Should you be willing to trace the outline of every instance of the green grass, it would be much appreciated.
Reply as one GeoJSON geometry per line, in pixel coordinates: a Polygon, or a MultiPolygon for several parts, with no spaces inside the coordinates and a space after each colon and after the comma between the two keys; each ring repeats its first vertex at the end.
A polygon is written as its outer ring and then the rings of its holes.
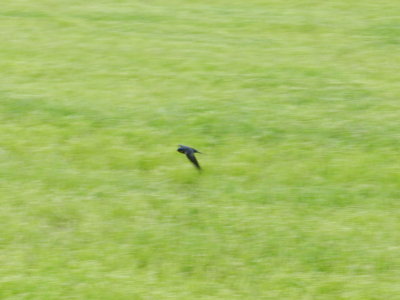
{"type": "Polygon", "coordinates": [[[252,0],[132,1],[128,0],[66,1],[36,0],[3,0],[0,11],[0,70],[0,299],[88,299],[334,299],[400,299],[400,175],[399,153],[400,43],[400,6],[397,0],[269,1],[252,0]],[[198,158],[205,171],[200,175],[176,149],[178,143],[192,146],[205,153],[198,158]]]}

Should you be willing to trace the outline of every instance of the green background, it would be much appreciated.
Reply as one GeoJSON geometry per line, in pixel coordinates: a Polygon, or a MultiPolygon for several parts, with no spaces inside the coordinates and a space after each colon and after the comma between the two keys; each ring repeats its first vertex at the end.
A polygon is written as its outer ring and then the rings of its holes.
{"type": "Polygon", "coordinates": [[[3,0],[0,11],[0,298],[5,299],[295,299],[400,299],[399,105],[400,87],[400,4],[397,0],[269,1],[254,0],[130,1],[126,0],[68,1],[42,0],[3,0]],[[205,171],[199,174],[182,154],[176,152],[177,144],[190,145],[203,152],[198,158],[205,171]]]}

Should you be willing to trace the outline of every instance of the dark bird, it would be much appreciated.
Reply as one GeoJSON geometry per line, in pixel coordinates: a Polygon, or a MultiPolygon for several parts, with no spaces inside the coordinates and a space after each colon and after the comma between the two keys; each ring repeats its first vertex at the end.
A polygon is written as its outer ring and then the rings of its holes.
{"type": "Polygon", "coordinates": [[[195,153],[202,153],[195,149],[187,146],[181,145],[178,146],[180,147],[176,150],[181,153],[186,154],[187,158],[192,162],[197,169],[201,170],[201,168],[194,154],[195,153]]]}

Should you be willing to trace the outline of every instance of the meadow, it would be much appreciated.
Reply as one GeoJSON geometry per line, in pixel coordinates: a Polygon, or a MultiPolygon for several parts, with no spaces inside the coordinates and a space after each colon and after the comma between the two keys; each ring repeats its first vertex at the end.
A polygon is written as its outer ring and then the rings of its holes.
{"type": "Polygon", "coordinates": [[[295,300],[316,299],[400,299],[400,162],[400,104],[400,3],[395,0],[290,0],[286,1],[268,0],[167,0],[100,0],[94,1],[2,0],[0,12],[0,298],[5,300],[102,299],[156,300],[171,299],[291,299],[295,300]],[[178,143],[192,146],[204,153],[197,155],[204,172],[199,173],[184,156],[176,151],[178,143]]]}

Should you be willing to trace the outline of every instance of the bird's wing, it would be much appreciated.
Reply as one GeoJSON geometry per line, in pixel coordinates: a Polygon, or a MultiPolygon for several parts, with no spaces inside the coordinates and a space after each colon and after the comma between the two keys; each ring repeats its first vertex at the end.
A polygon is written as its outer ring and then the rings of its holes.
{"type": "Polygon", "coordinates": [[[186,155],[190,161],[194,164],[196,168],[200,170],[201,168],[194,154],[192,153],[187,153],[186,155]]]}

